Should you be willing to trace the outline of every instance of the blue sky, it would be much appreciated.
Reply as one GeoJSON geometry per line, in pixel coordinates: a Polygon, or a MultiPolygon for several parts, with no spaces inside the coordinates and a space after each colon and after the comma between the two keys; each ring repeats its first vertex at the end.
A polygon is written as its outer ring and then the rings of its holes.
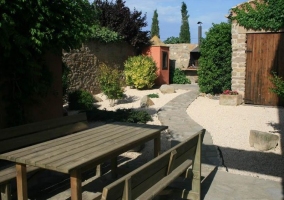
{"type": "Polygon", "coordinates": [[[158,15],[159,24],[160,32],[160,36],[162,41],[172,36],[177,37],[179,36],[180,29],[181,23],[181,8],[182,2],[186,3],[189,16],[189,21],[191,37],[191,43],[198,43],[198,27],[197,22],[200,21],[202,22],[202,37],[205,37],[205,32],[207,32],[214,22],[216,24],[223,22],[226,22],[227,20],[226,16],[231,8],[241,3],[246,2],[246,0],[125,0],[126,4],[131,10],[135,9],[147,15],[147,21],[148,25],[144,30],[151,30],[152,19],[154,10],[157,9],[158,15]]]}

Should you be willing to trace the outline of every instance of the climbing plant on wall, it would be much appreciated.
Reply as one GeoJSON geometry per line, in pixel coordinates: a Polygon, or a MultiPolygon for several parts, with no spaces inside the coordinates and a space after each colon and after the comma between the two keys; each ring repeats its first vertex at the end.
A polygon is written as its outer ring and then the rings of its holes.
{"type": "Polygon", "coordinates": [[[48,69],[44,63],[43,56],[48,50],[60,54],[62,48],[68,50],[72,48],[76,48],[92,34],[91,26],[94,20],[94,13],[88,0],[71,0],[51,1],[39,0],[35,1],[19,0],[7,1],[9,0],[0,0],[0,84],[0,90],[1,100],[5,103],[8,126],[23,124],[28,122],[26,115],[26,106],[37,103],[38,99],[47,93],[52,82],[52,77],[48,69]]]}
{"type": "Polygon", "coordinates": [[[280,30],[280,29],[284,28],[284,0],[262,0],[260,1],[255,1],[247,2],[236,7],[232,9],[233,14],[231,17],[232,20],[236,20],[239,24],[247,29],[259,30],[276,31],[280,30]]]}

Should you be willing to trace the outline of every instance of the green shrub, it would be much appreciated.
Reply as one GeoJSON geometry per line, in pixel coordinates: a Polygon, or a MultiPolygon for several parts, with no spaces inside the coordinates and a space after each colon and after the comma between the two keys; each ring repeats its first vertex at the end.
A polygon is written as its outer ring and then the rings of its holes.
{"type": "Polygon", "coordinates": [[[270,80],[274,85],[274,87],[269,89],[271,90],[271,91],[276,94],[281,98],[284,98],[284,82],[283,78],[279,76],[274,72],[272,72],[272,78],[271,76],[270,80]]]}
{"type": "Polygon", "coordinates": [[[202,39],[200,50],[201,56],[199,60],[198,79],[198,84],[201,92],[215,94],[221,94],[224,90],[231,89],[231,70],[232,72],[231,63],[231,57],[232,53],[231,44],[231,23],[223,23],[218,24],[214,24],[208,31],[205,39],[202,39]]]}
{"type": "Polygon", "coordinates": [[[86,112],[89,121],[117,121],[133,123],[146,123],[149,121],[153,121],[153,120],[150,114],[143,110],[125,109],[118,109],[115,111],[100,110],[96,108],[93,108],[93,109],[86,112]]]}
{"type": "Polygon", "coordinates": [[[125,69],[124,71],[126,80],[126,84],[130,86],[133,86],[138,89],[151,88],[153,87],[155,79],[157,78],[156,69],[157,71],[156,65],[152,58],[151,57],[139,55],[140,56],[129,57],[127,61],[124,63],[125,69]]]}
{"type": "Polygon", "coordinates": [[[172,36],[163,41],[163,43],[168,44],[176,44],[181,43],[180,40],[180,38],[178,37],[174,37],[172,36]]]}
{"type": "Polygon", "coordinates": [[[91,93],[90,93],[86,91],[80,90],[76,90],[74,91],[69,93],[68,95],[69,109],[72,110],[89,110],[93,108],[94,99],[91,93]]]}
{"type": "Polygon", "coordinates": [[[124,92],[123,88],[124,82],[122,78],[123,75],[121,71],[120,71],[116,68],[112,68],[107,66],[106,64],[102,63],[99,68],[100,68],[100,73],[98,74],[98,78],[101,90],[108,98],[109,99],[113,100],[116,99],[121,99],[123,96],[124,92]]]}
{"type": "Polygon", "coordinates": [[[159,98],[159,95],[154,93],[152,94],[151,94],[146,95],[150,98],[159,98]]]}
{"type": "Polygon", "coordinates": [[[179,84],[190,84],[191,82],[186,76],[183,71],[178,68],[171,68],[170,71],[170,83],[179,84]]]}

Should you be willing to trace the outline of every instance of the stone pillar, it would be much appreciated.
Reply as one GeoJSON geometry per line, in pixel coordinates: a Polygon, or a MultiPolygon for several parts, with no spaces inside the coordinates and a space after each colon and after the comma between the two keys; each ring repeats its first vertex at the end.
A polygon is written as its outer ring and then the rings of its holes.
{"type": "Polygon", "coordinates": [[[244,95],[245,88],[246,64],[246,32],[242,31],[239,30],[244,28],[239,27],[236,22],[233,22],[232,25],[232,87],[231,85],[232,89],[238,91],[243,97],[244,95]]]}

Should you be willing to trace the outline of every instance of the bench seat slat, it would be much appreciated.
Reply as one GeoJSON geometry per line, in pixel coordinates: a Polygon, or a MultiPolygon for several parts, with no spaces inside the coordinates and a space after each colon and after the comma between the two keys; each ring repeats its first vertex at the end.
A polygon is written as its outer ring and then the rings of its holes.
{"type": "Polygon", "coordinates": [[[0,141],[3,140],[10,139],[8,138],[13,138],[32,133],[37,132],[39,132],[47,130],[77,122],[82,122],[87,120],[86,118],[86,114],[84,113],[80,113],[80,114],[68,116],[69,117],[63,117],[52,119],[42,121],[23,125],[18,126],[4,129],[1,130],[0,135],[0,141]]]}
{"type": "Polygon", "coordinates": [[[138,200],[146,200],[151,199],[164,189],[172,182],[178,177],[189,167],[192,165],[192,161],[190,160],[188,160],[184,162],[175,169],[167,176],[163,178],[150,188],[141,195],[136,198],[138,200]]]}
{"type": "MultiPolygon", "coordinates": [[[[0,184],[2,184],[11,180],[15,178],[16,176],[16,169],[15,165],[0,171],[0,184]]],[[[27,172],[31,172],[39,170],[41,168],[31,166],[27,166],[27,172]]]]}

